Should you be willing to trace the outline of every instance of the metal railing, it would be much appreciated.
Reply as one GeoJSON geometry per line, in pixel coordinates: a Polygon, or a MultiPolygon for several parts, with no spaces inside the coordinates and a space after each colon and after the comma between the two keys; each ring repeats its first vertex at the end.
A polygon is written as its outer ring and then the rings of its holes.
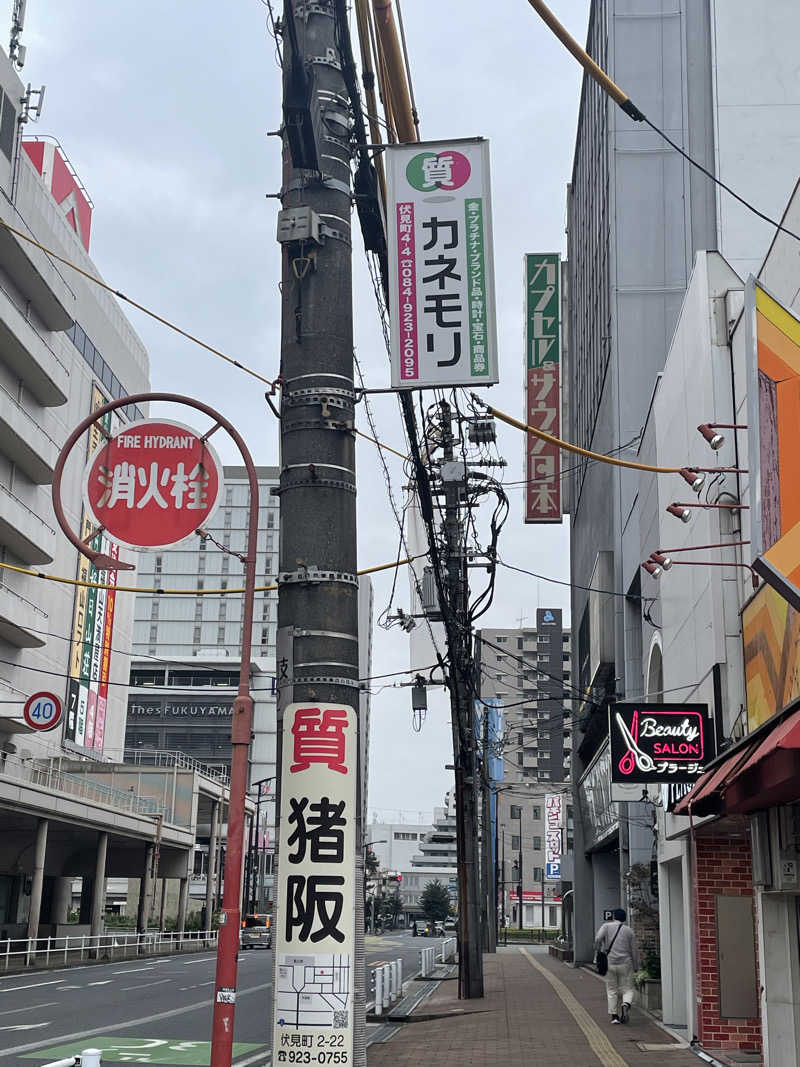
{"type": "Polygon", "coordinates": [[[440,947],[440,962],[443,963],[455,961],[457,953],[457,938],[445,938],[440,947]]]}
{"type": "Polygon", "coordinates": [[[123,751],[123,763],[144,766],[159,766],[192,770],[227,787],[230,782],[229,775],[226,769],[211,767],[179,751],[164,751],[153,749],[132,748],[126,747],[123,751]]]}
{"type": "Polygon", "coordinates": [[[374,1014],[379,1016],[402,996],[403,981],[402,976],[402,960],[398,959],[388,963],[379,965],[372,972],[374,996],[374,1014]]]}
{"type": "Polygon", "coordinates": [[[152,816],[165,813],[165,807],[154,799],[140,796],[134,792],[114,788],[83,773],[63,770],[60,759],[38,759],[31,757],[21,758],[9,753],[0,755],[0,776],[42,787],[118,810],[140,815],[152,816]]]}
{"type": "Polygon", "coordinates": [[[436,964],[436,946],[431,946],[419,950],[420,972],[420,977],[426,977],[431,974],[436,964]]]}
{"type": "Polygon", "coordinates": [[[48,965],[66,965],[90,959],[111,961],[146,955],[165,954],[195,948],[209,948],[216,945],[218,932],[214,930],[174,932],[155,931],[142,934],[117,931],[94,936],[88,935],[10,939],[0,942],[0,961],[7,972],[13,965],[28,966],[33,963],[48,965]]]}

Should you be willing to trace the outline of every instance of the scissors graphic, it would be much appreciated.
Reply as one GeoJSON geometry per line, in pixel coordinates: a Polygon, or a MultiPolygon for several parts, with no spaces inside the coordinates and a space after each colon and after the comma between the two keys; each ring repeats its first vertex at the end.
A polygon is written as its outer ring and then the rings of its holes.
{"type": "Polygon", "coordinates": [[[619,768],[622,773],[628,775],[632,773],[635,767],[644,772],[650,772],[655,770],[655,764],[652,758],[637,746],[638,728],[638,711],[633,712],[633,735],[628,728],[621,714],[617,712],[615,717],[620,730],[626,742],[627,750],[619,763],[619,768]]]}

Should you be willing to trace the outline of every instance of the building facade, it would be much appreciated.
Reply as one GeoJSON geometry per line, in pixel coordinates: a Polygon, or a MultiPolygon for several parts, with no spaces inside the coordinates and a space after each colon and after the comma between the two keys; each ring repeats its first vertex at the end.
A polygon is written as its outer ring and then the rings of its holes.
{"type": "MultiPolygon", "coordinates": [[[[568,439],[596,452],[634,459],[651,447],[643,434],[659,404],[658,387],[699,252],[715,248],[725,259],[702,268],[711,289],[757,270],[773,236],[769,226],[735,202],[674,151],[648,126],[634,123],[586,77],[583,85],[571,185],[568,189],[568,439]]],[[[658,953],[657,904],[650,875],[657,861],[652,804],[611,802],[607,712],[612,701],[675,695],[676,675],[700,678],[697,649],[688,639],[683,646],[684,661],[661,673],[663,636],[641,565],[644,542],[648,553],[662,545],[648,484],[634,471],[584,461],[576,465],[570,481],[572,604],[576,685],[583,693],[574,728],[573,767],[576,800],[575,853],[575,959],[591,959],[595,932],[606,910],[621,904],[633,912],[647,950],[658,953]]],[[[768,20],[741,0],[723,4],[655,1],[635,10],[621,0],[593,0],[587,49],[655,123],[688,150],[694,159],[774,218],[779,216],[800,170],[800,147],[781,133],[800,113],[794,40],[800,29],[800,11],[788,0],[772,4],[768,20]]],[[[662,463],[689,466],[703,440],[694,431],[663,437],[662,463]]],[[[682,1011],[670,1004],[673,1022],[695,1035],[694,981],[682,1011]]],[[[693,411],[694,364],[687,362],[678,403],[693,411]]],[[[685,484],[658,480],[658,492],[680,501],[685,484]]],[[[695,964],[688,940],[676,956],[676,969],[695,964]]],[[[721,359],[729,343],[722,323],[721,359]]],[[[717,647],[715,663],[730,662],[717,647]]],[[[709,535],[697,544],[722,540],[709,535]]],[[[715,393],[717,411],[726,405],[715,393]]],[[[720,686],[728,672],[719,666],[720,686]]],[[[733,313],[722,304],[716,314],[733,313]]]]}

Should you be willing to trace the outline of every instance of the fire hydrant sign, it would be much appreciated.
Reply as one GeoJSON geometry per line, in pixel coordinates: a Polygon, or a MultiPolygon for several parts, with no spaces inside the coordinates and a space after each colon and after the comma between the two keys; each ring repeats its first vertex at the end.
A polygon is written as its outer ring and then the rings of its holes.
{"type": "Polygon", "coordinates": [[[355,936],[355,833],[357,761],[356,718],[353,707],[324,704],[292,704],[285,709],[283,725],[277,928],[275,932],[275,969],[273,1064],[336,1064],[352,1067],[355,936]]]}
{"type": "Polygon", "coordinates": [[[84,498],[91,520],[118,544],[137,549],[165,548],[183,541],[208,522],[217,507],[223,487],[223,469],[214,449],[199,433],[179,423],[160,418],[127,424],[92,453],[84,474],[84,498]]]}
{"type": "Polygon", "coordinates": [[[388,199],[387,221],[389,246],[392,384],[394,389],[463,385],[491,385],[498,381],[488,141],[474,139],[392,146],[387,149],[388,199]]]}

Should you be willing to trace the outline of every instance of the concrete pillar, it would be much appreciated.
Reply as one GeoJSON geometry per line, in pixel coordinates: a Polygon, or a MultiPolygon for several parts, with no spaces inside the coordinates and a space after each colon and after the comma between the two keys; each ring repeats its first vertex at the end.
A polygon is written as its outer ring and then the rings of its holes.
{"type": "Polygon", "coordinates": [[[57,925],[66,924],[68,920],[71,901],[72,877],[55,877],[54,882],[52,908],[52,922],[57,925]]]}
{"type": "MultiPolygon", "coordinates": [[[[34,861],[27,935],[30,940],[37,937],[40,919],[42,894],[48,826],[48,820],[41,817],[38,821],[35,845],[34,861]]],[[[35,941],[33,949],[29,954],[29,961],[35,959],[35,941]]]]}
{"type": "Polygon", "coordinates": [[[167,878],[161,878],[161,893],[159,915],[159,930],[164,931],[165,911],[167,888],[167,878]]]}
{"type": "Polygon", "coordinates": [[[184,876],[180,881],[178,908],[178,912],[176,924],[176,929],[180,934],[184,934],[188,900],[189,884],[189,880],[188,876],[184,876]]]}
{"type": "Polygon", "coordinates": [[[140,881],[137,917],[137,933],[142,934],[147,932],[148,920],[148,908],[150,897],[152,879],[151,875],[154,851],[154,844],[148,843],[145,850],[145,859],[143,872],[140,881]]]}
{"type": "Polygon", "coordinates": [[[206,897],[205,904],[206,916],[205,929],[210,931],[213,913],[215,909],[215,864],[217,855],[219,822],[219,801],[212,801],[211,814],[211,819],[206,886],[206,897]]]}
{"type": "Polygon", "coordinates": [[[106,892],[106,867],[108,836],[107,831],[101,831],[98,835],[95,873],[93,881],[93,887],[91,907],[91,936],[96,937],[102,935],[104,928],[104,911],[106,892]]]}
{"type": "Polygon", "coordinates": [[[79,924],[88,926],[91,922],[91,908],[94,891],[94,879],[90,876],[83,876],[81,880],[81,894],[79,904],[79,924]]]}

